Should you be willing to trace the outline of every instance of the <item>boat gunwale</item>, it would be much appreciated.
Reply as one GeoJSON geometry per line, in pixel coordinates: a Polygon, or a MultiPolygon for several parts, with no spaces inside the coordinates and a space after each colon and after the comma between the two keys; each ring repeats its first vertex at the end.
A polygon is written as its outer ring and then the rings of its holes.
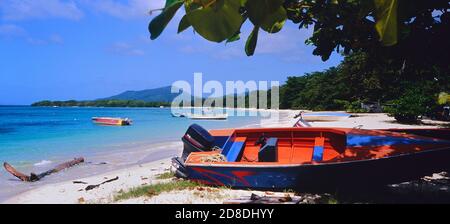
{"type": "MultiPolygon", "coordinates": [[[[434,152],[439,151],[450,150],[450,146],[446,146],[441,148],[431,149],[396,155],[388,156],[380,158],[376,158],[350,161],[333,162],[297,163],[281,163],[273,162],[272,164],[264,163],[252,163],[232,162],[210,163],[190,163],[186,162],[184,166],[188,166],[192,167],[194,166],[207,167],[241,167],[264,168],[274,168],[297,167],[311,167],[315,166],[336,165],[354,163],[359,163],[373,161],[385,160],[399,157],[410,156],[414,155],[434,152]]],[[[190,154],[186,160],[188,162],[190,154]]]]}

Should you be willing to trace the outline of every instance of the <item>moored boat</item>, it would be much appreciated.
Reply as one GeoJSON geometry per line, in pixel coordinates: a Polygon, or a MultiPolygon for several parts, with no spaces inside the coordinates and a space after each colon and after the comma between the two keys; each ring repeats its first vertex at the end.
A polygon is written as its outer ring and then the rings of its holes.
{"type": "Polygon", "coordinates": [[[193,120],[227,120],[228,118],[228,114],[191,114],[186,116],[189,118],[193,120]]]}
{"type": "Polygon", "coordinates": [[[128,118],[121,118],[103,117],[93,117],[92,120],[94,123],[103,125],[120,126],[127,126],[132,124],[132,120],[128,118]]]}
{"type": "Polygon", "coordinates": [[[350,116],[351,118],[351,114],[343,112],[304,112],[306,113],[301,113],[301,118],[302,116],[303,120],[312,122],[313,121],[319,121],[324,122],[337,121],[349,118],[350,116]]]}
{"type": "Polygon", "coordinates": [[[172,117],[185,118],[187,116],[186,113],[172,113],[172,117]]]}
{"type": "Polygon", "coordinates": [[[177,176],[210,185],[227,186],[239,188],[266,189],[274,189],[333,188],[341,186],[398,183],[416,179],[432,173],[450,170],[450,129],[406,129],[372,130],[337,128],[274,128],[215,130],[207,131],[197,125],[192,125],[182,139],[184,143],[183,155],[173,159],[173,165],[176,169],[177,176]]]}

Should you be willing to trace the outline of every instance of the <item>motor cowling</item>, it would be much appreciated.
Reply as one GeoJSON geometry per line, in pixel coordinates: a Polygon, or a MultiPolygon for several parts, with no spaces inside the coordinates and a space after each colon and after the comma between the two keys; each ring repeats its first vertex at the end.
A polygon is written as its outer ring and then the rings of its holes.
{"type": "Polygon", "coordinates": [[[192,124],[188,129],[185,134],[182,138],[184,145],[182,156],[183,161],[185,161],[191,152],[199,152],[212,151],[214,142],[214,137],[205,129],[199,125],[195,124],[192,124]]]}

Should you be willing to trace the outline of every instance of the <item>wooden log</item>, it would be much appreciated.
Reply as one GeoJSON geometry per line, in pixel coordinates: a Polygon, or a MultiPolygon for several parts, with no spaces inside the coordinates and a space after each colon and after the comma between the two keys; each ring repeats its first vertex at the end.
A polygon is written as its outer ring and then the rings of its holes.
{"type": "Polygon", "coordinates": [[[228,200],[224,201],[224,204],[297,204],[301,202],[302,198],[298,196],[292,196],[288,195],[282,196],[267,196],[269,195],[262,196],[258,196],[253,194],[250,196],[244,196],[240,198],[228,200]]]}
{"type": "Polygon", "coordinates": [[[109,183],[115,181],[119,179],[118,175],[117,177],[107,180],[99,184],[94,185],[90,185],[85,188],[85,191],[89,191],[99,187],[104,184],[109,183]]]}
{"type": "Polygon", "coordinates": [[[75,159],[58,165],[54,168],[45,172],[39,174],[31,173],[30,175],[26,175],[17,170],[12,166],[6,162],[3,163],[5,170],[14,176],[25,182],[33,182],[38,181],[44,177],[51,174],[56,173],[60,171],[74,166],[80,164],[84,162],[84,158],[80,157],[82,158],[75,158],[75,159]]]}

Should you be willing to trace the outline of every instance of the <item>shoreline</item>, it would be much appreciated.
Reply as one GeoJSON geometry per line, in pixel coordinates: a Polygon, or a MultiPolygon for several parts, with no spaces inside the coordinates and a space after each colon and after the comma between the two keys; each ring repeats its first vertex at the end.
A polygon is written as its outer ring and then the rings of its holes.
{"type": "MultiPolygon", "coordinates": [[[[135,187],[148,185],[160,182],[161,181],[156,179],[156,175],[166,172],[170,169],[170,157],[158,160],[139,163],[139,161],[132,165],[86,177],[54,183],[50,183],[11,197],[2,202],[14,204],[23,203],[54,203],[58,204],[63,203],[116,203],[111,199],[119,192],[135,187]],[[103,185],[98,188],[88,192],[82,190],[82,186],[73,184],[73,181],[83,181],[93,185],[116,176],[118,176],[119,180],[103,185]]],[[[409,128],[429,128],[436,127],[447,124],[446,122],[428,121],[424,121],[425,125],[406,125],[393,122],[393,118],[388,117],[386,114],[353,114],[354,116],[345,120],[330,122],[310,122],[312,126],[329,127],[343,127],[352,128],[362,124],[365,129],[409,128]]],[[[291,127],[297,121],[292,117],[299,111],[293,110],[280,110],[280,119],[278,122],[261,124],[262,127],[291,127]]],[[[159,196],[151,200],[141,198],[127,200],[118,203],[185,203],[186,201],[177,201],[170,194],[164,193],[167,197],[159,196]],[[164,200],[169,197],[172,200],[164,200]]],[[[228,190],[227,195],[238,195],[247,193],[250,191],[242,191],[228,190]]],[[[177,143],[179,144],[178,155],[182,150],[181,142],[177,143]]],[[[208,201],[194,201],[191,203],[208,203],[208,201]]],[[[166,142],[160,147],[165,148],[165,144],[170,144],[170,142],[166,142]]],[[[124,156],[129,153],[124,149],[124,156]]],[[[175,146],[177,142],[172,141],[175,146]]]]}
{"type": "MultiPolygon", "coordinates": [[[[122,144],[118,145],[119,149],[113,149],[111,154],[106,150],[91,154],[89,158],[84,158],[89,162],[99,162],[108,161],[109,164],[97,167],[93,167],[88,164],[83,164],[47,177],[41,181],[33,183],[22,183],[8,176],[8,180],[12,182],[8,187],[19,184],[19,190],[15,189],[12,196],[6,195],[0,202],[1,203],[12,203],[16,197],[17,199],[30,192],[38,191],[43,188],[62,183],[67,183],[71,181],[76,177],[81,178],[92,178],[96,176],[101,176],[110,172],[119,172],[124,169],[128,169],[137,166],[146,166],[158,159],[164,159],[169,162],[172,157],[180,154],[182,150],[182,142],[179,140],[169,140],[147,143],[143,142],[122,144]],[[124,148],[120,149],[120,147],[125,145],[129,146],[124,148]],[[139,146],[131,146],[136,143],[139,146]]],[[[292,127],[296,120],[291,118],[297,113],[293,110],[274,110],[244,109],[242,110],[250,110],[266,112],[280,112],[280,120],[271,120],[263,122],[265,127],[271,127],[283,125],[286,127],[292,127]]],[[[37,167],[32,165],[23,171],[28,172],[35,169],[42,171],[48,168],[52,168],[57,163],[62,161],[52,161],[52,163],[37,167]]],[[[242,126],[236,128],[241,128],[260,127],[262,122],[242,126]]],[[[34,202],[41,203],[39,200],[34,202]]]]}

